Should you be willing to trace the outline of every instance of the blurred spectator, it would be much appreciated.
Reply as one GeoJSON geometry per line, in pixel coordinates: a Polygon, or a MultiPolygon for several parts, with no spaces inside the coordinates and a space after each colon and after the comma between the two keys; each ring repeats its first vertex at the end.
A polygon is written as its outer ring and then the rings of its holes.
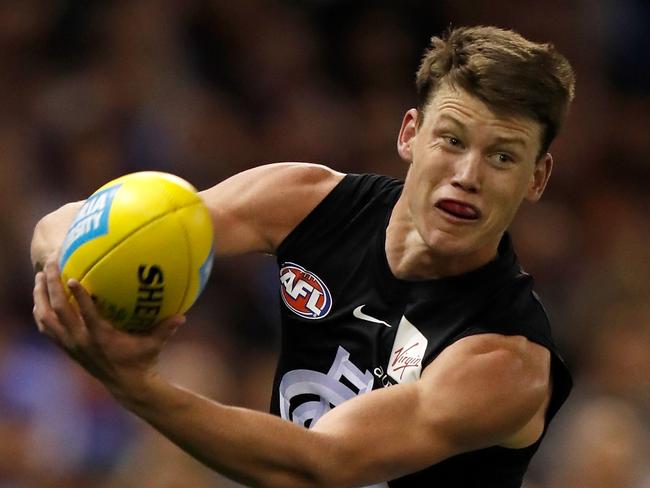
{"type": "Polygon", "coordinates": [[[556,451],[552,464],[555,468],[546,475],[547,481],[543,486],[554,488],[646,488],[650,482],[650,467],[648,463],[650,456],[647,424],[641,416],[639,410],[632,407],[624,401],[612,396],[591,396],[582,396],[579,401],[573,401],[570,414],[564,416],[560,433],[555,439],[555,447],[560,448],[563,455],[558,456],[556,451]]]}
{"type": "MultiPolygon", "coordinates": [[[[650,422],[650,223],[648,190],[650,181],[650,79],[647,61],[650,11],[643,0],[576,2],[527,0],[514,5],[505,1],[450,1],[244,0],[225,2],[206,0],[11,0],[0,3],[0,215],[0,272],[4,278],[0,284],[0,488],[237,486],[213,474],[129,415],[124,414],[109,396],[34,332],[31,316],[31,282],[27,248],[36,219],[67,201],[83,199],[106,181],[126,172],[152,168],[177,173],[202,189],[250,166],[280,160],[303,160],[328,164],[341,171],[382,173],[400,177],[406,172],[394,146],[403,112],[415,103],[412,82],[419,56],[431,36],[451,24],[494,24],[519,31],[537,41],[551,41],[568,56],[577,69],[577,97],[566,127],[552,149],[556,164],[547,193],[540,204],[526,207],[511,228],[523,264],[536,277],[537,288],[553,320],[555,335],[576,377],[576,393],[551,429],[526,482],[527,488],[649,488],[648,434],[650,422]]],[[[277,269],[271,258],[257,256],[218,261],[206,291],[190,313],[189,322],[172,341],[163,361],[164,374],[206,395],[250,408],[267,409],[279,336],[277,328],[277,269]]]]}

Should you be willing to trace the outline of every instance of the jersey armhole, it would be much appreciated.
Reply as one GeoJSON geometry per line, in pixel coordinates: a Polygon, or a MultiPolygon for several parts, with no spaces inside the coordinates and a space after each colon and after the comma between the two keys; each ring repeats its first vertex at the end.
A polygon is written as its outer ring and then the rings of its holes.
{"type": "Polygon", "coordinates": [[[277,248],[276,255],[281,256],[290,251],[323,240],[329,233],[340,231],[341,227],[349,221],[373,196],[378,194],[391,185],[395,185],[397,180],[380,175],[372,174],[357,174],[351,173],[346,175],[287,236],[277,248]]]}
{"type": "Polygon", "coordinates": [[[280,244],[277,248],[276,255],[280,256],[296,244],[300,237],[317,221],[328,214],[330,218],[336,215],[336,211],[341,204],[341,198],[338,197],[345,193],[350,185],[354,174],[346,174],[322,200],[315,206],[313,210],[306,215],[289,233],[280,244]]]}

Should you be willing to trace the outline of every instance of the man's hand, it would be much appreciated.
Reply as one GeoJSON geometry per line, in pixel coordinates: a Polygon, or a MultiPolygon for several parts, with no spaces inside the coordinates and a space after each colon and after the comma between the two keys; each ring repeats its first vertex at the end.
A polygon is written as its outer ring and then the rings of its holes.
{"type": "Polygon", "coordinates": [[[91,298],[78,282],[67,283],[79,309],[69,303],[55,261],[49,261],[36,277],[34,314],[40,330],[48,335],[86,369],[104,383],[119,401],[197,459],[225,475],[245,484],[270,487],[347,487],[368,485],[412,473],[460,453],[496,445],[519,448],[529,445],[539,438],[544,428],[544,413],[550,397],[549,371],[550,355],[546,349],[523,338],[484,334],[461,339],[442,352],[424,371],[420,380],[373,391],[352,399],[325,414],[311,431],[271,415],[220,404],[164,381],[153,370],[164,343],[182,321],[181,316],[167,320],[146,335],[133,335],[116,330],[98,315],[91,298]]]}
{"type": "Polygon", "coordinates": [[[147,380],[156,374],[154,370],[161,350],[166,341],[185,320],[183,316],[175,316],[159,323],[149,334],[132,334],[117,330],[107,321],[99,315],[91,297],[77,280],[69,280],[67,284],[77,304],[70,301],[61,281],[60,272],[54,259],[50,259],[45,266],[44,271],[38,272],[35,279],[33,312],[39,331],[47,335],[85,369],[103,383],[118,400],[137,401],[137,395],[142,394],[147,380]]]}

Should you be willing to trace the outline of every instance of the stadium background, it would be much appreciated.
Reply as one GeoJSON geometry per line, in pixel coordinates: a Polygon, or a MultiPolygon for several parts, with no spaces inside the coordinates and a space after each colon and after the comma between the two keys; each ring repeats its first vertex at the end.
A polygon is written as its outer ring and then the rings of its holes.
{"type": "MultiPolygon", "coordinates": [[[[638,488],[650,486],[650,258],[649,254],[650,104],[650,4],[643,0],[450,1],[238,0],[140,0],[124,1],[4,0],[0,8],[0,292],[0,487],[123,488],[236,487],[203,468],[138,420],[118,408],[105,392],[35,331],[31,316],[32,277],[28,257],[31,230],[39,217],[68,201],[81,199],[108,180],[132,170],[157,169],[173,172],[204,188],[236,172],[260,163],[291,160],[321,162],[343,171],[370,171],[402,176],[405,169],[395,152],[395,139],[404,110],[414,104],[413,75],[428,37],[449,25],[490,24],[512,28],[537,41],[552,41],[575,64],[578,96],[565,130],[553,147],[557,167],[542,203],[524,208],[512,229],[522,262],[534,276],[554,324],[556,336],[575,374],[576,388],[525,479],[527,488],[638,488]]],[[[266,410],[277,344],[277,270],[271,257],[249,257],[217,261],[209,287],[163,355],[165,375],[215,399],[266,410]]]]}

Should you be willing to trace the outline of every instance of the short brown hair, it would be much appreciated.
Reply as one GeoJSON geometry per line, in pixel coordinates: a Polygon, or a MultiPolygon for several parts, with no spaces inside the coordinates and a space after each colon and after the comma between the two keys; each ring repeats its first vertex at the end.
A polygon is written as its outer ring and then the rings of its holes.
{"type": "Polygon", "coordinates": [[[416,86],[418,98],[418,112],[422,113],[442,81],[447,82],[453,87],[460,88],[481,100],[497,113],[526,116],[540,122],[543,127],[540,156],[545,154],[563,123],[574,95],[575,78],[569,62],[552,45],[531,42],[515,32],[494,27],[479,26],[451,29],[442,37],[432,37],[430,48],[425,51],[416,78],[416,86]]]}

